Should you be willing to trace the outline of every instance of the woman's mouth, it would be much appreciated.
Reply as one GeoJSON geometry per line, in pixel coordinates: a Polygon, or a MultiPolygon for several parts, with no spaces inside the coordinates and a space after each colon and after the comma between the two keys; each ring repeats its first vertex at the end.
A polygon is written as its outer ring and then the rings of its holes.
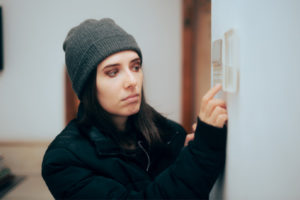
{"type": "Polygon", "coordinates": [[[121,100],[127,103],[134,103],[139,101],[139,94],[132,94],[134,95],[130,95],[125,98],[124,98],[121,100]]]}

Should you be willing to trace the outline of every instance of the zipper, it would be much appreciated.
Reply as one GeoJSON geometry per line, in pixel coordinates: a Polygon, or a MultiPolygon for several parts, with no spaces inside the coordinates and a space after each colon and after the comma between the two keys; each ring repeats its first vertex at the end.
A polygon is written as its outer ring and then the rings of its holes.
{"type": "Polygon", "coordinates": [[[176,131],[175,133],[169,141],[167,141],[167,145],[171,144],[171,143],[175,138],[178,134],[179,136],[179,131],[176,131]]]}
{"type": "Polygon", "coordinates": [[[147,159],[147,164],[146,171],[148,172],[150,167],[151,161],[150,162],[150,157],[146,150],[145,149],[142,145],[142,143],[141,145],[142,141],[138,141],[138,145],[146,155],[147,159]]]}

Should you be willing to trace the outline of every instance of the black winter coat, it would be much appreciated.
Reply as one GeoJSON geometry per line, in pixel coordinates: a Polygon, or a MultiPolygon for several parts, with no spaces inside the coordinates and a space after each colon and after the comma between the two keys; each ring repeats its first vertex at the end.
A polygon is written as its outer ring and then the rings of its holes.
{"type": "Polygon", "coordinates": [[[185,139],[186,133],[182,127],[173,121],[169,121],[167,127],[172,135],[169,141],[165,144],[171,153],[166,154],[163,152],[150,153],[145,144],[141,141],[138,142],[138,148],[133,152],[129,152],[122,150],[111,140],[99,132],[97,128],[92,128],[89,132],[85,133],[80,132],[76,120],[71,121],[68,125],[55,139],[48,148],[44,156],[42,167],[42,175],[47,185],[53,196],[57,199],[168,199],[208,199],[209,193],[212,187],[224,165],[225,157],[226,129],[215,128],[202,122],[198,119],[197,127],[195,133],[195,139],[190,142],[188,146],[183,147],[185,139]]]}

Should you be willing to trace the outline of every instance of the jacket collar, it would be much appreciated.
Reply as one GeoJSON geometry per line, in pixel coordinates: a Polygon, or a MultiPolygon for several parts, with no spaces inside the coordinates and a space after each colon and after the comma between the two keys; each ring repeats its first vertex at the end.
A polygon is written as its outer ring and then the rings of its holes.
{"type": "MultiPolygon", "coordinates": [[[[88,138],[94,145],[98,154],[99,155],[103,156],[122,155],[128,156],[128,154],[123,150],[110,138],[102,134],[97,128],[93,126],[86,133],[86,135],[88,138]]],[[[167,139],[166,145],[170,145],[179,134],[179,133],[177,130],[169,139],[168,141],[167,139]]]]}
{"type": "Polygon", "coordinates": [[[97,128],[93,126],[90,129],[86,134],[88,138],[94,145],[98,154],[101,155],[114,155],[122,153],[122,151],[121,149],[113,140],[106,136],[101,133],[97,128]]]}
{"type": "MultiPolygon", "coordinates": [[[[117,144],[111,139],[103,134],[94,126],[90,127],[92,128],[84,129],[84,135],[88,136],[87,137],[94,145],[98,154],[103,155],[111,155],[118,154],[122,151],[121,150],[117,144]]],[[[82,103],[80,103],[78,109],[77,115],[77,119],[79,119],[83,117],[84,109],[82,103]]]]}
{"type": "MultiPolygon", "coordinates": [[[[106,136],[102,133],[94,126],[93,125],[90,129],[85,131],[85,134],[88,138],[95,146],[96,150],[99,155],[106,156],[121,154],[126,154],[112,139],[106,136]]],[[[175,134],[169,135],[169,137],[166,141],[166,145],[170,145],[177,135],[179,135],[179,131],[177,130],[176,130],[175,134]]],[[[83,107],[81,103],[80,104],[78,109],[77,118],[81,118],[83,114],[83,107]]]]}
{"type": "MultiPolygon", "coordinates": [[[[126,156],[130,156],[133,154],[129,153],[132,151],[127,151],[122,149],[119,145],[110,138],[106,136],[95,126],[91,126],[91,127],[86,129],[82,129],[83,133],[94,146],[98,155],[104,156],[121,155],[126,156]]],[[[77,114],[77,119],[83,118],[84,108],[82,104],[82,103],[80,103],[77,114]]],[[[144,143],[143,140],[142,143],[144,143]]]]}

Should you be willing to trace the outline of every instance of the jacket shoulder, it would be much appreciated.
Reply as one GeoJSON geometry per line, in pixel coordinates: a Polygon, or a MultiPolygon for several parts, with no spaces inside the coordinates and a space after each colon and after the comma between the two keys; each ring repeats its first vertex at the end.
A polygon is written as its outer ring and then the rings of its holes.
{"type": "Polygon", "coordinates": [[[81,134],[76,122],[76,120],[72,120],[54,139],[50,144],[48,148],[48,149],[64,147],[64,148],[69,146],[70,145],[74,144],[75,141],[79,142],[84,140],[83,135],[81,134]]]}
{"type": "Polygon", "coordinates": [[[47,149],[44,156],[43,161],[44,162],[49,159],[55,159],[54,157],[50,156],[49,152],[58,152],[62,151],[71,153],[72,154],[76,157],[81,157],[84,155],[89,155],[93,154],[94,150],[90,142],[81,132],[77,124],[76,120],[72,120],[54,139],[50,144],[47,149]]]}

